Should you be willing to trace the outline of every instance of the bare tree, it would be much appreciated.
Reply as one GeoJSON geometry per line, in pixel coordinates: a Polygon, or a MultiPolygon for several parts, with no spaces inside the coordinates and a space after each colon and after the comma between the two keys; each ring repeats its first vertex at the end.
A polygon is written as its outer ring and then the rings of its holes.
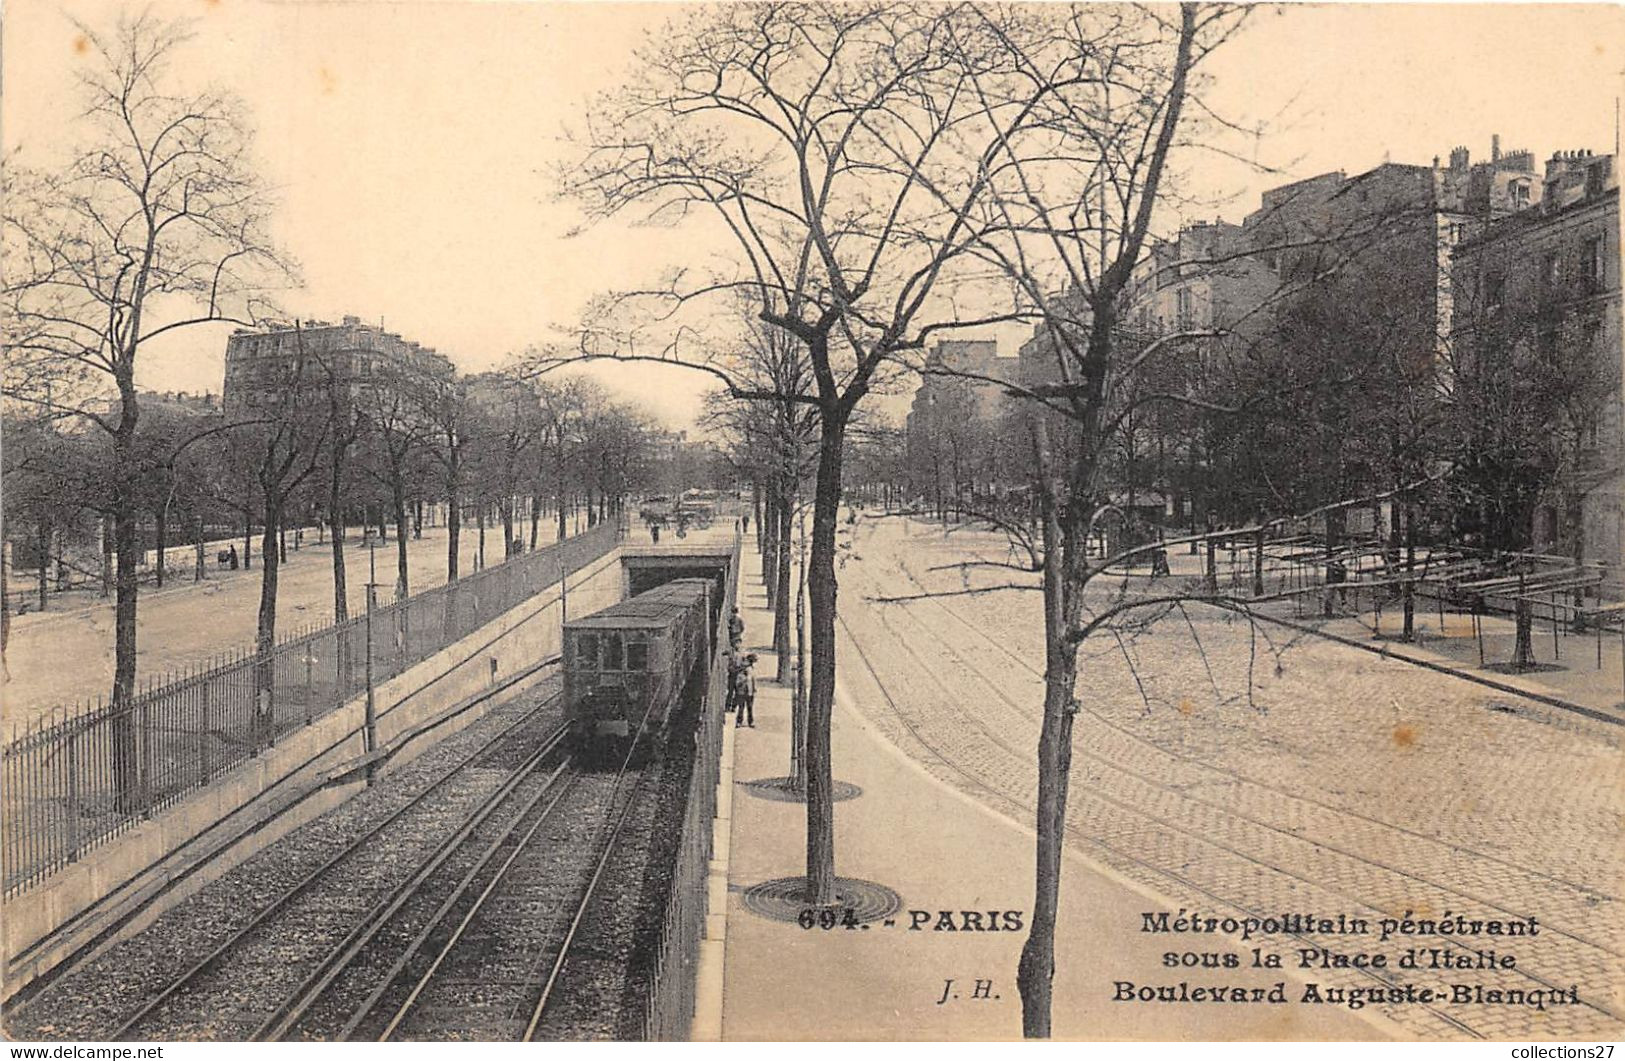
{"type": "MultiPolygon", "coordinates": [[[[224,321],[251,322],[264,279],[282,268],[263,233],[268,204],[249,154],[249,128],[235,99],[217,92],[185,93],[172,84],[170,64],[187,37],[186,27],[143,14],[122,21],[111,36],[80,26],[92,57],[81,79],[88,104],[77,127],[86,133],[86,144],[58,173],[8,171],[4,229],[7,272],[4,307],[9,344],[5,386],[7,397],[89,420],[109,436],[114,467],[131,461],[140,412],[135,380],[137,362],[146,343],[168,332],[224,321]],[[111,391],[111,404],[97,401],[111,391]]],[[[119,717],[128,710],[135,688],[139,495],[132,481],[115,475],[112,482],[113,543],[117,556],[115,661],[112,703],[119,717]]],[[[118,737],[114,758],[121,789],[129,790],[134,768],[133,730],[118,737]]]]}
{"type": "Polygon", "coordinates": [[[807,901],[826,905],[836,898],[829,728],[835,687],[836,531],[846,437],[856,408],[897,367],[901,353],[921,348],[935,332],[1011,319],[1006,311],[980,312],[971,290],[988,271],[970,255],[991,219],[985,209],[999,145],[1061,87],[1048,80],[1028,82],[1025,96],[1007,98],[990,124],[967,121],[986,112],[974,97],[976,67],[998,54],[974,10],[902,5],[813,3],[725,6],[668,27],[639,54],[637,71],[624,89],[603,100],[590,117],[582,158],[560,176],[564,189],[598,216],[630,212],[660,224],[701,217],[732,250],[726,266],[705,277],[678,275],[656,288],[606,297],[584,327],[575,356],[658,360],[691,365],[723,381],[733,397],[788,400],[817,408],[819,433],[808,584],[812,642],[807,747],[807,901]],[[735,376],[728,356],[694,333],[717,300],[744,295],[757,319],[792,336],[805,352],[814,383],[808,395],[760,391],[735,376]]]}
{"type": "Polygon", "coordinates": [[[295,353],[284,385],[265,395],[265,403],[251,409],[251,414],[236,425],[232,440],[253,472],[258,488],[262,519],[261,588],[256,627],[256,739],[267,746],[275,737],[274,703],[277,606],[281,560],[280,539],[290,500],[317,468],[327,443],[330,426],[327,406],[312,392],[324,383],[307,348],[302,329],[295,325],[295,353]]]}
{"type": "MultiPolygon", "coordinates": [[[[1011,528],[1029,546],[1030,568],[1041,573],[1045,623],[1045,689],[1039,755],[1034,916],[1018,969],[1026,1036],[1050,1035],[1055,925],[1059,905],[1079,649],[1087,638],[1137,609],[1169,605],[1156,594],[1103,605],[1089,600],[1089,584],[1117,558],[1092,560],[1088,545],[1102,521],[1116,511],[1104,482],[1113,438],[1137,408],[1173,397],[1131,387],[1142,365],[1167,354],[1184,335],[1178,332],[1125,352],[1119,315],[1125,291],[1142,254],[1201,59],[1232,32],[1236,15],[1187,3],[1176,10],[1070,7],[1054,12],[980,11],[1000,58],[977,69],[973,91],[986,109],[984,123],[1001,130],[1006,99],[1034,99],[1035,119],[997,138],[988,161],[997,181],[990,205],[996,219],[979,238],[979,251],[1015,283],[1018,301],[1041,316],[1049,342],[1049,379],[1008,390],[1036,404],[1031,424],[1040,527],[1036,540],[1022,527],[1011,528]]],[[[938,198],[944,209],[957,197],[944,188],[938,198]]]]}

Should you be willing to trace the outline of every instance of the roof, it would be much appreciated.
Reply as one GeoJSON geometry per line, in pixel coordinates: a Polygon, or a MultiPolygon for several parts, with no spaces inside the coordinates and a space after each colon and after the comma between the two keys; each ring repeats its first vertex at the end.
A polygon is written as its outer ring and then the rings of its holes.
{"type": "Polygon", "coordinates": [[[670,625],[675,618],[683,614],[696,603],[704,600],[710,584],[707,580],[690,578],[673,580],[634,597],[577,620],[571,620],[564,625],[566,630],[659,629],[670,625]]]}

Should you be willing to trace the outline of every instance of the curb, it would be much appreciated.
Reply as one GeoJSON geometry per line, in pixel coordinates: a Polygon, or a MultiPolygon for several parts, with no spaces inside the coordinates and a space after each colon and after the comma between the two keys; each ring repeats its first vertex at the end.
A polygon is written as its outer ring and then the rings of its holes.
{"type": "Polygon", "coordinates": [[[1305,624],[1254,612],[1251,617],[1326,639],[1382,657],[1417,666],[1583,716],[1599,721],[1616,725],[1625,725],[1625,717],[1548,694],[1538,692],[1465,671],[1443,663],[1389,647],[1386,642],[1380,647],[1353,638],[1312,627],[1305,624]]]}

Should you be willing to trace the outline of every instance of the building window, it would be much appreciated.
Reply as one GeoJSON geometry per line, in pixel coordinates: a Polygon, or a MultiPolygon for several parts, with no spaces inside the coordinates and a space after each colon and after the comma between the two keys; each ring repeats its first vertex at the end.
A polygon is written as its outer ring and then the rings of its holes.
{"type": "Polygon", "coordinates": [[[1511,183],[1509,189],[1514,206],[1519,208],[1526,207],[1530,201],[1530,184],[1524,180],[1511,183]]]}
{"type": "Polygon", "coordinates": [[[1600,283],[1603,279],[1603,267],[1602,248],[1603,238],[1600,234],[1585,239],[1582,244],[1580,259],[1580,276],[1585,282],[1600,283]]]}
{"type": "Polygon", "coordinates": [[[1602,329],[1602,320],[1593,317],[1585,320],[1582,326],[1582,335],[1581,340],[1584,353],[1594,353],[1600,348],[1602,329]]]}
{"type": "Polygon", "coordinates": [[[1537,334],[1537,348],[1540,355],[1547,360],[1554,359],[1558,350],[1559,330],[1555,324],[1544,324],[1539,327],[1537,334]]]}
{"type": "Polygon", "coordinates": [[[1176,294],[1177,316],[1177,326],[1182,329],[1190,327],[1192,320],[1192,302],[1190,288],[1181,287],[1176,294]]]}
{"type": "Polygon", "coordinates": [[[1549,286],[1554,285],[1558,282],[1560,275],[1559,257],[1556,251],[1550,251],[1543,256],[1541,267],[1541,276],[1543,283],[1549,286]]]}

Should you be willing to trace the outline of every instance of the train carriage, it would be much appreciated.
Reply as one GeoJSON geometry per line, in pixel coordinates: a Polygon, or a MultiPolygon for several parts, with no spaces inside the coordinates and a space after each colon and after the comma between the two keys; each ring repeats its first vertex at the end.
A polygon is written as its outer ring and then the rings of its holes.
{"type": "Polygon", "coordinates": [[[705,579],[676,579],[586,617],[568,622],[564,626],[565,703],[575,745],[584,752],[623,753],[640,733],[660,733],[677,705],[697,662],[709,658],[712,583],[705,579]]]}

